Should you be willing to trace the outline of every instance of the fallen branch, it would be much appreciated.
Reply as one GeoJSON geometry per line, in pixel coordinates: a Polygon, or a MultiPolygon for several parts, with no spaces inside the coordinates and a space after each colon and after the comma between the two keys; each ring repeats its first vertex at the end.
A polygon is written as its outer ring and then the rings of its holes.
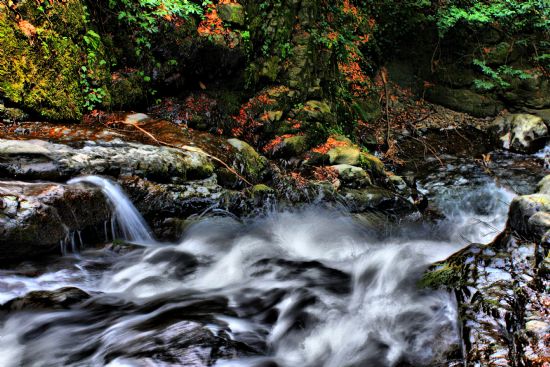
{"type": "Polygon", "coordinates": [[[423,140],[415,137],[406,135],[402,135],[403,137],[412,139],[424,145],[425,148],[428,149],[439,162],[442,167],[444,167],[445,166],[443,162],[439,157],[437,154],[437,151],[429,144],[423,140]]]}
{"type": "Polygon", "coordinates": [[[215,161],[219,163],[238,178],[250,186],[254,185],[241,175],[238,172],[223,161],[215,156],[210,154],[199,148],[186,145],[182,145],[180,146],[172,144],[159,140],[155,136],[138,125],[137,123],[118,120],[110,123],[111,124],[117,123],[121,123],[125,125],[132,126],[139,131],[144,134],[156,143],[165,146],[186,151],[198,153],[203,154],[215,161]]]}

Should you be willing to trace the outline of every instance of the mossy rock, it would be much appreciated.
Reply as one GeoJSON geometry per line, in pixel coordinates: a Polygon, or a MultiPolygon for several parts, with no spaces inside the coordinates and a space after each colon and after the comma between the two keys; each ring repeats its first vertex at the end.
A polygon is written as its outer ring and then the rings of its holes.
{"type": "Polygon", "coordinates": [[[539,109],[544,109],[550,107],[550,82],[548,78],[539,74],[533,74],[531,78],[523,79],[517,77],[509,80],[511,87],[502,94],[502,97],[510,104],[516,107],[525,107],[539,109]]]}
{"type": "Polygon", "coordinates": [[[372,185],[372,182],[368,173],[364,170],[362,168],[345,164],[339,164],[331,167],[337,172],[340,179],[345,186],[355,188],[363,187],[372,185]]]}
{"type": "Polygon", "coordinates": [[[460,267],[450,263],[444,262],[443,263],[434,265],[427,271],[423,275],[418,284],[419,287],[423,288],[440,289],[438,288],[454,289],[458,288],[462,283],[463,276],[460,267]]]}
{"type": "Polygon", "coordinates": [[[271,195],[275,195],[275,190],[272,188],[264,184],[258,184],[254,186],[253,186],[250,192],[252,197],[255,198],[263,198],[271,195]]]}
{"type": "Polygon", "coordinates": [[[278,144],[271,149],[270,155],[276,158],[287,158],[300,157],[310,148],[309,139],[306,135],[296,135],[294,136],[286,137],[281,140],[278,144]]]}
{"type": "Polygon", "coordinates": [[[5,107],[3,104],[0,104],[0,121],[14,122],[23,121],[29,119],[29,115],[24,112],[23,110],[16,108],[5,107]]]}
{"type": "Polygon", "coordinates": [[[227,3],[218,5],[217,10],[220,17],[224,22],[236,24],[241,26],[245,24],[245,11],[242,5],[235,3],[227,3]]]}
{"type": "Polygon", "coordinates": [[[502,110],[504,105],[491,95],[485,94],[479,94],[468,89],[454,89],[439,85],[431,88],[426,91],[426,97],[429,101],[457,111],[464,112],[477,117],[495,116],[502,110]]]}
{"type": "Polygon", "coordinates": [[[381,177],[385,174],[383,162],[375,156],[369,153],[361,152],[359,159],[359,165],[371,173],[374,177],[381,177]]]}
{"type": "Polygon", "coordinates": [[[298,113],[298,119],[308,121],[312,121],[331,122],[334,120],[334,116],[329,105],[324,101],[311,100],[306,102],[304,106],[298,113]]]}
{"type": "Polygon", "coordinates": [[[329,150],[327,154],[329,155],[330,159],[330,163],[335,165],[344,164],[355,166],[360,165],[361,154],[361,150],[355,146],[348,145],[344,146],[339,146],[329,150]]]}
{"type": "MultiPolygon", "coordinates": [[[[21,3],[17,10],[22,20],[17,24],[9,14],[9,10],[5,7],[0,8],[0,93],[14,103],[45,118],[56,120],[77,120],[82,116],[84,103],[82,88],[80,84],[80,69],[83,64],[86,52],[83,48],[83,38],[87,30],[85,22],[86,13],[83,3],[77,0],[70,0],[63,2],[52,2],[47,9],[47,17],[37,9],[36,3],[29,1],[21,3]]],[[[99,68],[94,73],[100,80],[109,73],[99,68]]]]}
{"type": "Polygon", "coordinates": [[[116,78],[112,80],[111,87],[111,107],[119,109],[122,108],[136,106],[143,102],[147,96],[147,91],[144,85],[143,77],[140,76],[136,73],[129,73],[125,74],[118,74],[116,78]]]}
{"type": "Polygon", "coordinates": [[[246,178],[254,183],[261,182],[267,168],[267,159],[256,152],[254,148],[247,143],[238,139],[233,138],[226,141],[237,151],[235,165],[237,170],[246,177],[246,178]]]}

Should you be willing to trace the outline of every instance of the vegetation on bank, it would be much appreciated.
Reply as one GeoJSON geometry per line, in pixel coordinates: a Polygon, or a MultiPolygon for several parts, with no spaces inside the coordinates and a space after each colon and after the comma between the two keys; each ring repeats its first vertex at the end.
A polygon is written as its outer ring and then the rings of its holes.
{"type": "MultiPolygon", "coordinates": [[[[90,2],[83,0],[53,0],[23,1],[1,0],[0,8],[0,98],[49,120],[77,120],[92,109],[124,109],[151,106],[163,95],[187,95],[204,92],[216,100],[226,121],[217,129],[229,134],[248,129],[249,133],[267,129],[265,121],[246,109],[247,105],[259,105],[258,110],[275,112],[267,121],[274,126],[272,116],[284,120],[268,132],[264,145],[277,136],[306,134],[309,146],[319,144],[331,133],[352,134],[357,129],[388,118],[386,109],[391,97],[388,86],[393,76],[386,66],[391,60],[421,55],[416,75],[423,96],[433,85],[452,88],[436,95],[450,94],[444,103],[451,104],[461,95],[475,105],[478,94],[489,100],[499,98],[511,103],[530,105],[526,98],[538,98],[535,105],[544,107],[548,101],[543,98],[513,94],[518,89],[546,88],[550,62],[550,8],[545,0],[449,1],[407,0],[402,2],[362,0],[315,1],[309,0],[216,1],[168,0],[105,0],[90,2]],[[330,107],[322,120],[313,121],[297,118],[309,100],[318,100],[330,107]],[[266,90],[280,90],[268,98],[262,97],[266,90]],[[264,106],[269,98],[273,108],[264,106]]],[[[489,109],[472,110],[474,114],[488,113],[489,109]]]]}

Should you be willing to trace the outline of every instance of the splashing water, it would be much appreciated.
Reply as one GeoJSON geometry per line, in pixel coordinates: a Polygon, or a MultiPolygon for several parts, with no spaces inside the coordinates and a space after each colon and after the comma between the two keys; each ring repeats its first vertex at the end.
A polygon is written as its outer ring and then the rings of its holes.
{"type": "MultiPolygon", "coordinates": [[[[461,348],[455,299],[449,292],[420,289],[416,285],[429,263],[445,258],[464,246],[464,240],[490,242],[487,231],[502,229],[506,220],[507,204],[512,194],[492,184],[465,191],[458,185],[431,187],[439,196],[448,219],[427,231],[422,225],[408,227],[384,240],[361,225],[351,214],[314,208],[295,212],[279,212],[243,223],[231,218],[209,218],[191,226],[180,243],[142,249],[120,258],[90,290],[98,291],[89,300],[71,310],[12,314],[0,327],[0,348],[7,351],[0,360],[3,366],[159,366],[200,366],[359,367],[436,366],[461,348]]],[[[148,233],[142,219],[118,187],[99,177],[87,177],[70,182],[89,182],[102,187],[122,221],[119,226],[126,229],[128,237],[143,239],[148,233]]]]}
{"type": "Polygon", "coordinates": [[[151,235],[151,231],[146,223],[140,214],[119,186],[108,179],[96,176],[86,176],[69,180],[67,184],[89,183],[99,187],[108,199],[113,208],[114,219],[121,234],[123,239],[131,242],[143,244],[149,244],[155,242],[151,235]]]}

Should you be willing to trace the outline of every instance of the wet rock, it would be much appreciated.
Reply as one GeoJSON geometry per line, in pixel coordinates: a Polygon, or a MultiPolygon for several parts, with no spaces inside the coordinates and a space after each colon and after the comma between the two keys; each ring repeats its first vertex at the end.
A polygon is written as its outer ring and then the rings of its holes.
{"type": "Polygon", "coordinates": [[[28,183],[13,181],[0,181],[0,260],[26,258],[50,252],[59,248],[61,242],[65,240],[71,231],[78,231],[93,227],[102,228],[104,222],[110,217],[110,211],[100,190],[92,187],[71,186],[49,183],[28,183]]]}
{"type": "Polygon", "coordinates": [[[463,331],[465,352],[463,365],[482,366],[543,366],[550,361],[550,347],[547,340],[550,317],[547,311],[550,300],[548,274],[550,268],[547,254],[550,249],[549,235],[550,221],[550,196],[541,193],[516,197],[511,204],[507,229],[488,245],[471,245],[450,257],[445,261],[434,265],[424,277],[424,284],[433,287],[446,287],[454,290],[458,300],[461,326],[463,331]]]}
{"type": "Polygon", "coordinates": [[[222,201],[225,190],[217,184],[215,175],[207,179],[192,181],[182,184],[160,184],[156,183],[136,177],[128,177],[120,181],[125,190],[140,212],[145,215],[153,213],[157,215],[175,216],[187,216],[192,214],[199,213],[211,206],[222,201]]]}
{"type": "Polygon", "coordinates": [[[403,215],[414,213],[417,211],[413,204],[404,198],[386,189],[374,186],[361,189],[343,189],[340,193],[342,196],[344,201],[353,213],[372,211],[380,211],[388,214],[403,215]]]}
{"type": "Polygon", "coordinates": [[[207,155],[198,151],[184,151],[173,148],[125,142],[117,139],[109,142],[84,142],[82,147],[73,147],[66,145],[50,143],[42,140],[32,140],[20,141],[0,139],[0,177],[4,177],[24,179],[37,179],[61,181],[78,175],[89,174],[99,174],[117,177],[134,175],[160,182],[183,182],[189,179],[199,179],[209,177],[213,172],[214,168],[207,155]]]}
{"type": "Polygon", "coordinates": [[[53,310],[60,310],[67,309],[90,298],[89,294],[78,288],[74,287],[66,287],[51,291],[36,291],[30,292],[24,296],[13,299],[0,306],[0,310],[9,312],[20,311],[31,311],[48,309],[53,310]]]}
{"type": "Polygon", "coordinates": [[[142,179],[138,177],[125,177],[119,181],[131,200],[139,211],[152,225],[156,234],[160,238],[168,238],[173,239],[179,237],[183,228],[177,219],[186,218],[192,215],[202,213],[209,209],[218,208],[225,208],[226,195],[229,191],[218,185],[215,175],[207,179],[192,181],[180,184],[161,184],[142,179]]]}
{"type": "Polygon", "coordinates": [[[336,147],[328,151],[327,155],[328,154],[330,158],[330,163],[335,165],[344,164],[355,166],[360,164],[361,151],[358,147],[349,145],[351,146],[342,146],[336,147]]]}
{"type": "Polygon", "coordinates": [[[340,179],[344,186],[355,188],[363,187],[373,185],[369,175],[366,171],[359,167],[353,166],[347,164],[333,165],[332,168],[337,172],[340,179]]]}
{"type": "Polygon", "coordinates": [[[253,198],[262,199],[266,199],[267,197],[275,195],[275,190],[272,188],[264,184],[259,184],[254,186],[253,186],[251,190],[250,191],[251,195],[253,198]]]}
{"type": "MultiPolygon", "coordinates": [[[[237,151],[235,162],[233,162],[233,166],[251,182],[256,183],[261,181],[267,168],[267,159],[258,153],[247,143],[238,139],[227,139],[228,143],[237,151]]],[[[240,181],[233,173],[229,173],[231,181],[240,181]]]]}
{"type": "Polygon", "coordinates": [[[547,222],[545,214],[550,214],[550,195],[540,194],[529,195],[519,196],[513,199],[510,207],[509,220],[509,224],[512,230],[516,231],[520,234],[532,238],[534,236],[538,236],[541,231],[545,232],[544,226],[548,224],[547,230],[550,230],[550,222],[547,222]]]}
{"type": "Polygon", "coordinates": [[[498,118],[494,121],[492,129],[499,140],[501,146],[505,149],[523,153],[533,153],[543,147],[548,134],[548,129],[542,118],[534,115],[526,114],[512,114],[507,116],[498,118]]]}

